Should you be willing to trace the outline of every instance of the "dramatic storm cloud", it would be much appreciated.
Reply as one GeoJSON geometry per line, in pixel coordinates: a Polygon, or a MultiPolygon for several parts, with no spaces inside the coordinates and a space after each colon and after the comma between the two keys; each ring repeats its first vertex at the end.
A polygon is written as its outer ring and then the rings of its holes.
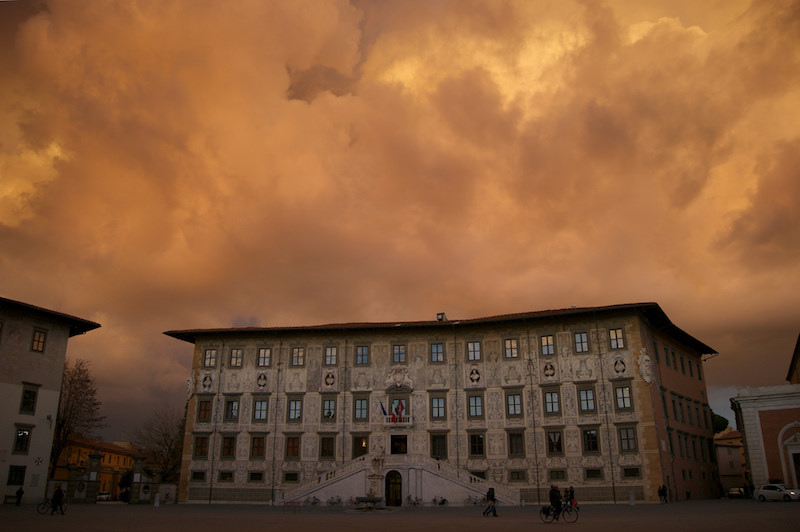
{"type": "Polygon", "coordinates": [[[263,325],[305,325],[331,322],[433,319],[438,311],[456,319],[562,307],[657,301],[676,324],[721,352],[705,365],[712,405],[720,414],[735,386],[782,384],[800,326],[800,3],[789,1],[399,1],[72,1],[0,2],[0,295],[97,321],[102,329],[72,340],[68,355],[91,360],[109,422],[108,438],[121,438],[159,403],[182,406],[192,347],[161,335],[167,329],[263,325]]]}

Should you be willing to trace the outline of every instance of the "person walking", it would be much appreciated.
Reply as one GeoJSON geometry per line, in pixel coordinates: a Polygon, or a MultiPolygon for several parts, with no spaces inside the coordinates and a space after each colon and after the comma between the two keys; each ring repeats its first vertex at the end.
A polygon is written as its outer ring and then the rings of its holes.
{"type": "Polygon", "coordinates": [[[51,501],[51,508],[52,506],[51,514],[52,516],[58,509],[63,516],[65,513],[63,503],[64,493],[61,487],[62,486],[58,486],[54,492],[51,501]]]}
{"type": "Polygon", "coordinates": [[[488,517],[489,513],[492,513],[494,517],[497,517],[496,506],[496,499],[495,495],[494,488],[490,487],[486,495],[487,505],[486,509],[482,512],[484,517],[488,517]]]}
{"type": "Polygon", "coordinates": [[[16,492],[16,506],[20,506],[24,492],[24,491],[21,485],[18,490],[16,492]]]}
{"type": "Polygon", "coordinates": [[[666,504],[667,502],[667,495],[666,497],[667,490],[666,485],[663,485],[659,487],[658,491],[659,499],[662,504],[666,504]]]}

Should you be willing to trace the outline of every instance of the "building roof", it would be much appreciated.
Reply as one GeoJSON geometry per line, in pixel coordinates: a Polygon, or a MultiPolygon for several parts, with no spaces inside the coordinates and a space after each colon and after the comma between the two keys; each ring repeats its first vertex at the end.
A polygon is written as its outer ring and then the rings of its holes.
{"type": "Polygon", "coordinates": [[[69,338],[101,327],[100,324],[87,320],[66,314],[46,309],[29,304],[5,298],[0,297],[0,307],[22,310],[29,312],[42,314],[48,318],[65,323],[69,328],[69,338]]]}
{"type": "Polygon", "coordinates": [[[142,450],[137,448],[130,448],[117,445],[88,438],[73,436],[68,439],[68,445],[70,445],[92,449],[97,451],[125,455],[133,457],[142,452],[142,450]]]}
{"type": "Polygon", "coordinates": [[[660,331],[701,354],[718,354],[714,349],[701,342],[673,324],[657,303],[650,302],[594,307],[587,307],[537,311],[468,319],[450,320],[441,315],[442,319],[425,321],[340,323],[306,326],[224,328],[208,329],[174,330],[163,332],[169,336],[193,344],[200,338],[242,336],[266,336],[314,332],[369,331],[383,331],[403,329],[428,329],[447,328],[456,329],[480,325],[492,325],[537,322],[543,322],[560,318],[576,318],[593,319],[622,314],[638,313],[655,328],[660,331]]]}

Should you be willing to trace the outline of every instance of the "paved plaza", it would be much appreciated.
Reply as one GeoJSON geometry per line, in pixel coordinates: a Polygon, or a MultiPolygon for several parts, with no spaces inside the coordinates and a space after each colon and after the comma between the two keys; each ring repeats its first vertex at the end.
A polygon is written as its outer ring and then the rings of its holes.
{"type": "Polygon", "coordinates": [[[763,503],[747,500],[712,500],[679,502],[666,505],[652,504],[588,504],[582,506],[578,522],[573,524],[561,522],[546,525],[539,520],[537,507],[498,507],[499,518],[483,518],[479,507],[421,507],[367,510],[322,506],[285,508],[247,505],[188,505],[134,506],[112,503],[89,505],[69,505],[66,515],[39,515],[34,505],[0,505],[1,530],[12,532],[65,531],[108,531],[171,532],[196,531],[241,532],[252,530],[265,530],[279,532],[403,532],[466,532],[474,530],[494,530],[508,532],[537,530],[579,530],[629,532],[745,531],[762,530],[772,532],[800,530],[800,503],[763,503]]]}

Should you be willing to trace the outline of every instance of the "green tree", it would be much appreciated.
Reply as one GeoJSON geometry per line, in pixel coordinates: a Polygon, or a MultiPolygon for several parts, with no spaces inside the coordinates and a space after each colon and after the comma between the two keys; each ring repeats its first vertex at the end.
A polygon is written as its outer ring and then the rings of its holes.
{"type": "Polygon", "coordinates": [[[98,415],[102,404],[97,397],[97,391],[95,379],[90,370],[88,361],[81,359],[77,359],[73,362],[65,360],[60,393],[59,407],[55,425],[50,461],[50,478],[54,477],[58,460],[70,437],[79,435],[87,438],[95,437],[95,431],[105,426],[105,417],[98,415]]]}
{"type": "Polygon", "coordinates": [[[712,409],[711,414],[712,422],[712,426],[714,434],[724,431],[729,425],[729,421],[726,417],[716,414],[712,409]]]}

